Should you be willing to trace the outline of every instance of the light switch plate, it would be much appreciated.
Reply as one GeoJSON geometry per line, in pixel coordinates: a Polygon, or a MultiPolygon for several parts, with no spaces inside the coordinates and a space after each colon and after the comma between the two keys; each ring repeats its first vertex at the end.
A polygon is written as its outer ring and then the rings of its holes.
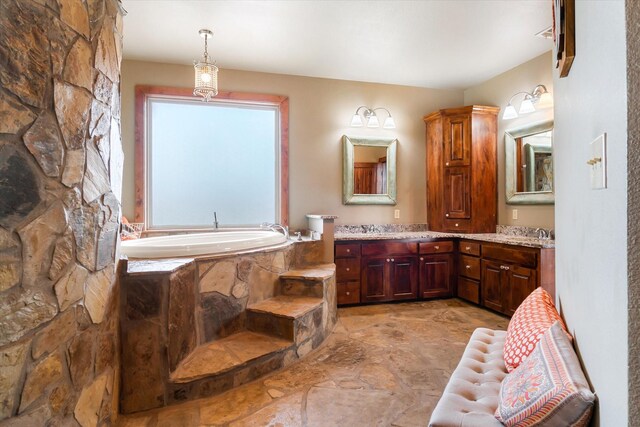
{"type": "Polygon", "coordinates": [[[606,133],[604,133],[596,138],[590,145],[591,157],[587,162],[590,169],[590,175],[591,189],[607,189],[606,162],[606,133]]]}

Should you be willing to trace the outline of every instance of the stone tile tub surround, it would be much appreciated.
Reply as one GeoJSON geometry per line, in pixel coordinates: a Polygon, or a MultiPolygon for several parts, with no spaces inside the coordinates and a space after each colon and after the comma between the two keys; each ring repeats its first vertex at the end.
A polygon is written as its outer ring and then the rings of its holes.
{"type": "MultiPolygon", "coordinates": [[[[517,226],[497,226],[497,233],[482,233],[476,234],[454,233],[428,231],[426,224],[408,224],[404,225],[391,224],[387,225],[358,225],[336,226],[335,241],[358,240],[380,240],[403,239],[426,239],[449,238],[462,238],[466,239],[538,248],[555,248],[555,241],[550,239],[539,239],[536,228],[517,226]]],[[[553,234],[553,230],[548,230],[553,234]]]]}
{"type": "Polygon", "coordinates": [[[217,394],[287,365],[316,348],[332,330],[336,322],[335,266],[331,264],[314,269],[309,267],[320,264],[324,256],[323,241],[292,242],[283,248],[192,259],[122,261],[127,267],[121,278],[122,383],[121,410],[126,414],[217,394]]]}
{"type": "Polygon", "coordinates": [[[120,64],[122,48],[122,17],[119,4],[116,0],[1,0],[0,5],[0,186],[0,420],[10,425],[72,425],[93,426],[113,423],[117,411],[118,369],[115,252],[120,209],[120,198],[123,154],[120,139],[120,64]]]}

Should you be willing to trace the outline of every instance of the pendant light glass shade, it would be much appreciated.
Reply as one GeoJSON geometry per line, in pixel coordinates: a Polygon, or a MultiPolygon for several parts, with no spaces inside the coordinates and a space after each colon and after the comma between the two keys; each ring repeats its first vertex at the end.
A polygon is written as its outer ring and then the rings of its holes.
{"type": "Polygon", "coordinates": [[[198,62],[194,61],[195,81],[193,94],[196,96],[201,96],[204,101],[208,101],[218,94],[218,68],[210,59],[207,48],[207,40],[214,34],[209,30],[204,29],[199,31],[199,33],[205,40],[204,54],[202,60],[198,62]]]}
{"type": "Polygon", "coordinates": [[[363,122],[361,116],[358,114],[354,114],[351,121],[350,126],[353,127],[361,127],[363,126],[363,122]]]}
{"type": "Polygon", "coordinates": [[[528,97],[522,101],[522,102],[519,109],[518,114],[526,114],[535,111],[535,108],[532,101],[532,98],[528,97]]]}
{"type": "Polygon", "coordinates": [[[368,127],[372,128],[379,127],[379,121],[375,113],[374,113],[369,116],[367,126],[368,127]]]}
{"type": "Polygon", "coordinates": [[[502,118],[505,120],[516,118],[518,115],[514,106],[510,104],[508,104],[504,111],[502,118]]]}
{"type": "Polygon", "coordinates": [[[396,127],[394,119],[390,116],[388,116],[385,120],[383,126],[383,128],[388,129],[395,129],[396,127]]]}

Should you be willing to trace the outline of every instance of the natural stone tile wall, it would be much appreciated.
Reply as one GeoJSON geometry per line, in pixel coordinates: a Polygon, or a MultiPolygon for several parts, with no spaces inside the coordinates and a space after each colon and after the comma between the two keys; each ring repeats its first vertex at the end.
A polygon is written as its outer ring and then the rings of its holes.
{"type": "Polygon", "coordinates": [[[119,376],[117,360],[117,327],[115,257],[120,214],[122,155],[120,136],[120,69],[122,38],[122,14],[118,0],[1,0],[0,5],[0,181],[0,420],[12,417],[16,425],[74,425],[91,426],[111,423],[116,410],[119,376]]]}

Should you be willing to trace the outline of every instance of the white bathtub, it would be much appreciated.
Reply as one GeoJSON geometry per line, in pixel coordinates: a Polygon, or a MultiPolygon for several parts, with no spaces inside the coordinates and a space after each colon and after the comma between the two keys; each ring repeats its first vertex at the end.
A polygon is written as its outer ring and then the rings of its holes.
{"type": "Polygon", "coordinates": [[[124,241],[121,244],[120,254],[131,258],[163,258],[212,255],[238,252],[281,245],[287,241],[286,237],[278,232],[267,230],[241,230],[243,231],[214,232],[153,237],[124,241]]]}

